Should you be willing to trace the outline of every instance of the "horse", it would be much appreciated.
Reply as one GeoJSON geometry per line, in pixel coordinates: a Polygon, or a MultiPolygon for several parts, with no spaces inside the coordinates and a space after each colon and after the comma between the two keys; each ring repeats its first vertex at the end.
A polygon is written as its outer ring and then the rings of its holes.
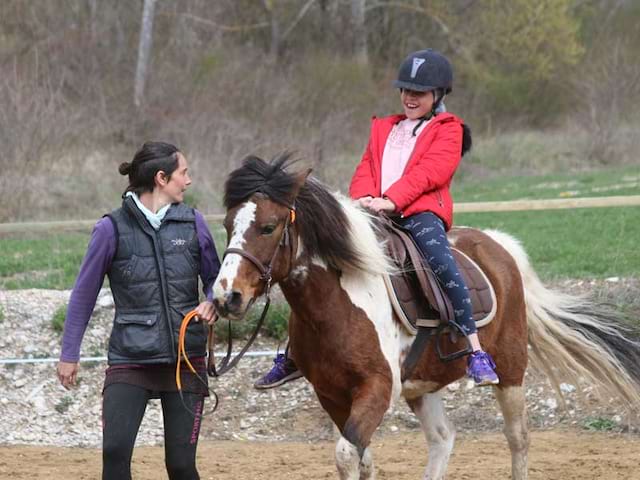
{"type": "MultiPolygon", "coordinates": [[[[332,193],[308,171],[293,172],[289,155],[283,154],[268,162],[251,155],[226,179],[224,203],[227,210],[224,222],[228,237],[228,250],[214,286],[214,303],[220,316],[240,320],[255,301],[272,283],[278,283],[291,309],[289,321],[290,354],[313,388],[319,401],[341,433],[334,451],[340,480],[373,479],[375,475],[370,442],[384,415],[402,396],[417,417],[426,438],[429,453],[424,479],[443,479],[454,444],[455,428],[447,418],[441,391],[447,385],[465,376],[466,366],[463,358],[446,364],[439,360],[432,343],[423,353],[408,378],[403,378],[402,364],[414,339],[398,321],[388,298],[383,277],[395,272],[378,234],[379,220],[339,193],[332,193]]],[[[494,287],[498,306],[494,320],[478,332],[483,346],[494,358],[500,383],[493,388],[504,419],[504,431],[511,454],[513,480],[527,479],[527,455],[529,443],[524,378],[528,363],[545,373],[560,394],[560,381],[587,381],[610,395],[616,395],[629,408],[640,406],[640,344],[615,316],[582,298],[559,293],[544,286],[530,264],[522,245],[508,234],[493,230],[482,231],[471,228],[454,228],[447,233],[450,243],[478,263],[494,287]]]]}

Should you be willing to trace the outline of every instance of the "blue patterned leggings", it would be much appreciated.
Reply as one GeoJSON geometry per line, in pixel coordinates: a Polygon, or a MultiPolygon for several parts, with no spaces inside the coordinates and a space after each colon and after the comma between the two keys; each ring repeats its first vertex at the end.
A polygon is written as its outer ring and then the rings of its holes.
{"type": "Polygon", "coordinates": [[[443,287],[443,291],[448,295],[452,303],[456,320],[468,335],[477,331],[472,315],[471,302],[468,291],[450,249],[443,222],[438,216],[430,212],[424,212],[402,219],[398,222],[411,232],[413,238],[443,287]]]}

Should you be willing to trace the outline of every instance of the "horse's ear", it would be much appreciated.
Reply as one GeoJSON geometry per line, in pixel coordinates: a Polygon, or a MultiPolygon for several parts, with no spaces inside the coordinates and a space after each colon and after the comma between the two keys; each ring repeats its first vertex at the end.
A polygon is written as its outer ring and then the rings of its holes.
{"type": "Polygon", "coordinates": [[[304,185],[308,177],[311,173],[313,169],[309,168],[296,174],[295,175],[294,187],[291,192],[291,203],[293,204],[298,195],[300,191],[304,185]]]}

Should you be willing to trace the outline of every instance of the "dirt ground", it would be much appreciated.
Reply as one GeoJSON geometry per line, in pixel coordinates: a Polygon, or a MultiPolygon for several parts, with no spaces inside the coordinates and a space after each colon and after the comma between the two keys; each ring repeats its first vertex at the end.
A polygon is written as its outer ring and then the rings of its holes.
{"type": "MultiPolygon", "coordinates": [[[[591,433],[570,430],[532,431],[529,459],[531,480],[587,480],[591,479],[622,480],[640,480],[640,439],[634,435],[591,433]]],[[[232,479],[237,480],[282,479],[330,479],[337,478],[333,460],[333,442],[306,443],[274,442],[223,441],[219,442],[204,442],[199,446],[198,463],[202,480],[232,479]]],[[[98,479],[100,475],[100,451],[95,449],[20,446],[0,447],[0,479],[34,479],[65,480],[76,479],[98,479]]],[[[461,480],[510,479],[510,458],[505,438],[499,434],[486,434],[467,434],[459,436],[449,467],[448,478],[461,480]]],[[[416,480],[421,478],[426,460],[426,453],[422,436],[416,433],[376,437],[373,443],[374,459],[379,480],[416,480]]],[[[140,480],[155,480],[165,478],[162,447],[140,447],[135,450],[133,462],[134,478],[140,480]]]]}

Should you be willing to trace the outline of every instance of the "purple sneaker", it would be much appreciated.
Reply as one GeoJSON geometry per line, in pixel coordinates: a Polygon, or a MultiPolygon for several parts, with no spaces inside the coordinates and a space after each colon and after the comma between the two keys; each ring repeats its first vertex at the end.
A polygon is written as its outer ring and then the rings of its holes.
{"type": "Polygon", "coordinates": [[[469,355],[468,362],[467,375],[474,380],[476,386],[481,386],[494,385],[499,383],[499,379],[495,371],[496,366],[491,356],[486,352],[480,350],[469,355]]]}
{"type": "Polygon", "coordinates": [[[276,358],[273,360],[274,365],[270,371],[254,383],[254,388],[259,389],[267,389],[277,387],[285,383],[296,379],[302,377],[302,373],[298,369],[294,362],[283,354],[277,354],[276,358]]]}

